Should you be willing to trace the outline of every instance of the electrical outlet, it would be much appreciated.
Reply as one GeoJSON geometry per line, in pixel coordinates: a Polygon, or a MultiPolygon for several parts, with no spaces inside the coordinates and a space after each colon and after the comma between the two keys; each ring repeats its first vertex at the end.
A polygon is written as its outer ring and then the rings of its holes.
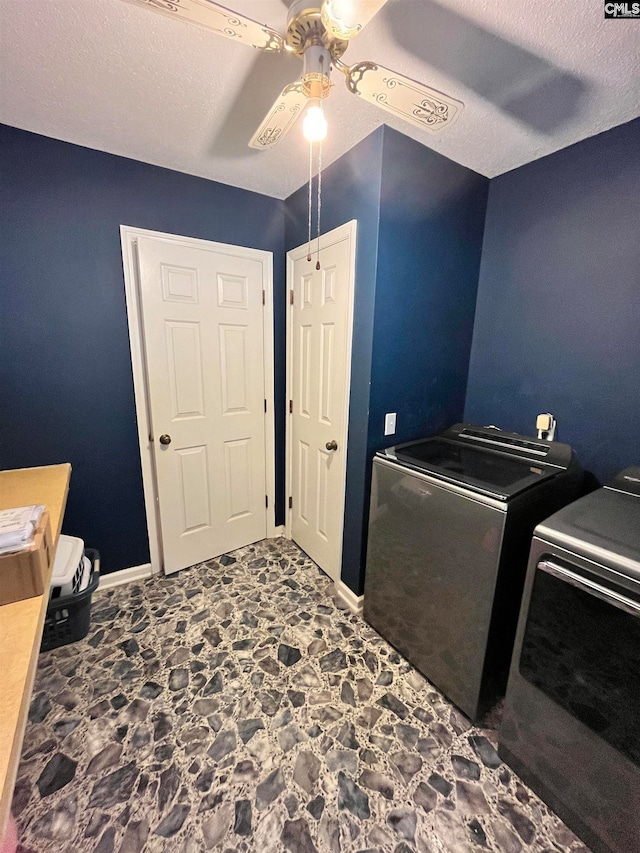
{"type": "Polygon", "coordinates": [[[385,420],[384,435],[391,435],[395,434],[396,430],[396,413],[387,413],[385,416],[385,420]]]}

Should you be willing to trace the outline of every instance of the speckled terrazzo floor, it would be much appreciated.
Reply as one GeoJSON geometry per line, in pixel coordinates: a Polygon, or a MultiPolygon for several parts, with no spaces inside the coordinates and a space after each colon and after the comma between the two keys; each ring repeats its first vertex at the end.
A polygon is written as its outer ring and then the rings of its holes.
{"type": "Polygon", "coordinates": [[[266,541],[167,578],[161,577],[94,595],[92,631],[82,642],[41,655],[13,805],[21,834],[21,853],[136,853],[217,851],[271,853],[374,853],[425,853],[475,851],[588,852],[586,848],[499,759],[495,751],[495,732],[474,727],[362,620],[335,602],[332,584],[292,542],[280,539],[266,541]]]}

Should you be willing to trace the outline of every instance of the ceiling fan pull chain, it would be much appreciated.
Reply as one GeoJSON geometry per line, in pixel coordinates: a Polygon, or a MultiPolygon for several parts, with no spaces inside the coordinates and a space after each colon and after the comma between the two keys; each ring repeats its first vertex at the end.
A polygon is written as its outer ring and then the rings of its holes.
{"type": "Polygon", "coordinates": [[[319,259],[320,243],[320,237],[321,197],[322,171],[322,139],[319,143],[318,156],[318,174],[317,197],[317,249],[316,256],[317,254],[316,270],[320,270],[321,267],[319,259]]]}
{"type": "Polygon", "coordinates": [[[312,258],[311,249],[312,215],[312,193],[313,163],[313,143],[309,142],[309,178],[308,201],[308,246],[307,261],[311,262],[312,258]]]}

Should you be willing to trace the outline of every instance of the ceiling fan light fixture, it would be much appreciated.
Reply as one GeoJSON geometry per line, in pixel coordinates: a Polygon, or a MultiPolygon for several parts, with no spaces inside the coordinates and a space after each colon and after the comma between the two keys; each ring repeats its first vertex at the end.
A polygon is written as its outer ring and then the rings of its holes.
{"type": "Polygon", "coordinates": [[[362,61],[349,65],[340,61],[351,41],[376,15],[388,0],[289,0],[286,35],[226,8],[213,0],[127,0],[159,13],[201,26],[226,37],[270,53],[287,52],[303,60],[303,70],[299,79],[285,86],[249,142],[251,149],[265,150],[276,145],[284,138],[298,118],[304,113],[304,135],[309,144],[311,166],[316,152],[318,157],[318,217],[319,221],[322,140],[327,136],[327,125],[321,103],[330,93],[332,86],[330,75],[332,68],[338,69],[345,77],[348,90],[362,99],[423,130],[434,132],[451,125],[463,109],[462,103],[428,86],[371,61],[362,61]]]}
{"type": "Polygon", "coordinates": [[[328,33],[334,38],[348,41],[355,37],[362,29],[378,12],[388,0],[324,0],[321,11],[321,19],[328,33]]]}
{"type": "Polygon", "coordinates": [[[311,143],[319,142],[325,139],[327,135],[328,125],[322,107],[320,99],[313,99],[308,106],[303,122],[303,134],[306,140],[311,143]]]}
{"type": "Polygon", "coordinates": [[[354,6],[353,0],[325,0],[322,6],[321,13],[321,17],[324,25],[328,29],[348,35],[350,35],[354,25],[357,26],[357,17],[354,6]]]}

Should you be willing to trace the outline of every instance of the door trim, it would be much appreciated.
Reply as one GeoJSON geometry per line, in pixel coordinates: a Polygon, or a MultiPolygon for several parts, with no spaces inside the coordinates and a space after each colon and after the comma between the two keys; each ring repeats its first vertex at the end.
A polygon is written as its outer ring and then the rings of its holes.
{"type": "Polygon", "coordinates": [[[277,536],[280,529],[275,527],[275,436],[274,413],[274,342],[273,319],[273,256],[271,252],[122,225],[120,229],[129,337],[133,377],[138,436],[150,554],[151,572],[156,575],[162,571],[161,529],[158,512],[157,489],[152,445],[150,441],[150,418],[141,314],[137,241],[139,237],[150,237],[195,248],[205,249],[260,261],[262,265],[265,300],[263,314],[263,330],[265,397],[267,401],[267,410],[265,418],[265,450],[266,492],[269,503],[266,513],[266,534],[268,538],[277,536]]]}
{"type": "MultiPolygon", "coordinates": [[[[339,554],[342,554],[344,527],[344,510],[346,498],[346,477],[348,450],[349,410],[351,379],[356,252],[357,220],[353,219],[320,236],[320,250],[327,248],[346,239],[349,240],[350,251],[349,262],[349,277],[350,285],[347,297],[347,348],[345,390],[343,405],[343,434],[337,438],[346,449],[342,474],[342,488],[340,494],[340,514],[342,519],[339,554]]],[[[292,491],[292,416],[289,410],[289,401],[292,397],[293,307],[290,303],[294,262],[307,256],[308,244],[306,243],[287,252],[286,299],[286,361],[287,365],[286,378],[285,419],[286,425],[285,448],[285,487],[286,537],[292,539],[292,511],[287,504],[292,491]]],[[[341,567],[335,585],[341,584],[341,567]]]]}

